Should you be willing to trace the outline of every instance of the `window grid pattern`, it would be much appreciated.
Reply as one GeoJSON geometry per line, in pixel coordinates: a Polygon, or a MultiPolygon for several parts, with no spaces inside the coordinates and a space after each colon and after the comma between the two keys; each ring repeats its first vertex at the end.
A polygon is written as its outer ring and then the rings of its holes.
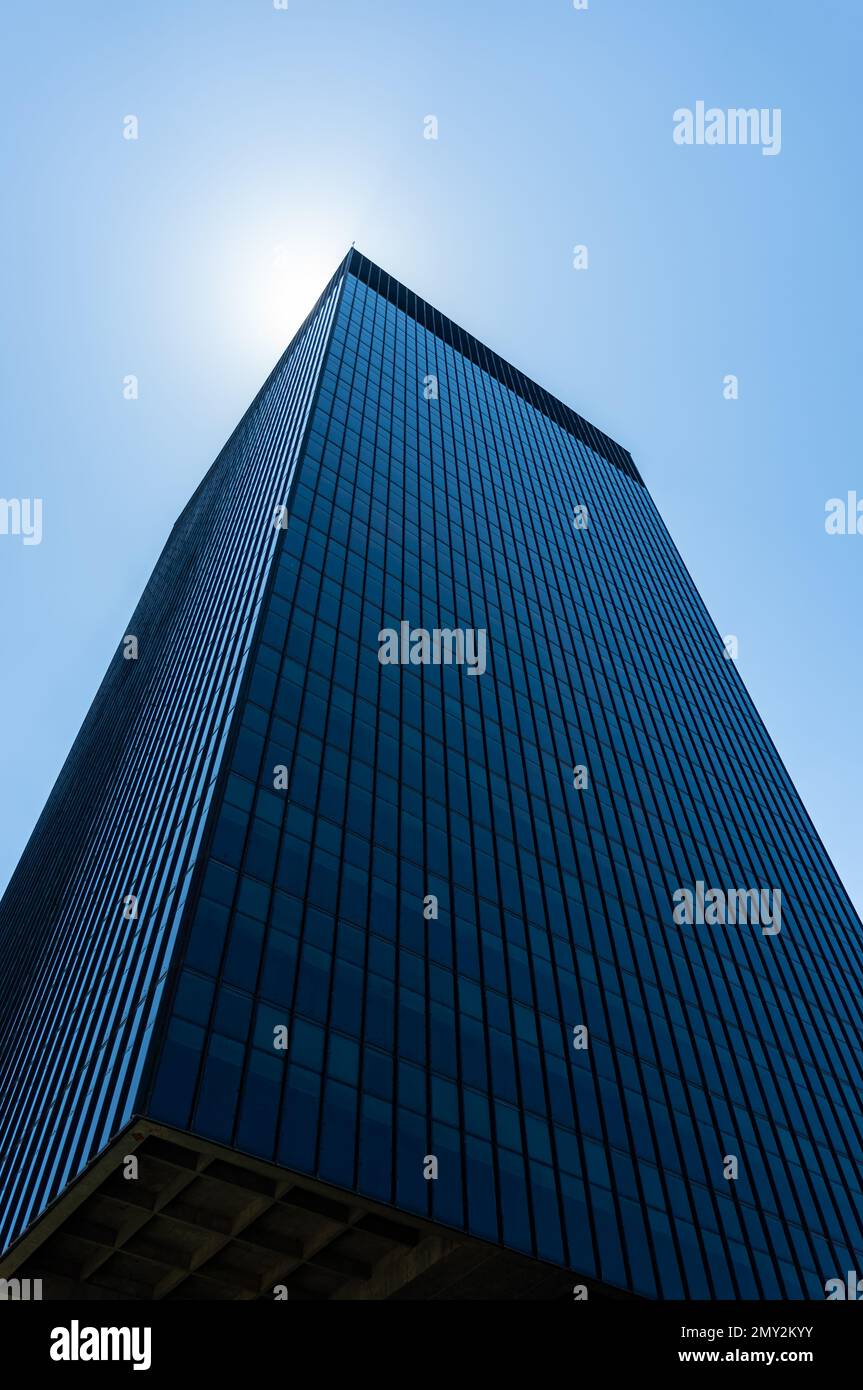
{"type": "Polygon", "coordinates": [[[132,1117],[219,769],[280,535],[273,522],[275,507],[287,497],[342,279],[338,271],[177,522],[127,630],[139,642],[137,659],[126,659],[122,642],[0,906],[2,1097],[0,1104],[0,1248],[7,1246],[132,1117]],[[137,917],[123,915],[129,894],[137,897],[137,917]]]}
{"type": "Polygon", "coordinates": [[[634,471],[617,465],[456,346],[459,332],[433,333],[364,275],[346,279],[224,786],[214,812],[208,862],[177,977],[148,1114],[649,1297],[822,1297],[825,1278],[858,1267],[863,1251],[861,1007],[846,985],[861,974],[861,925],[653,503],[634,471]],[[672,925],[672,893],[697,882],[782,890],[782,932],[672,925]],[[405,619],[415,627],[487,629],[490,666],[478,679],[457,667],[379,666],[377,633],[405,619]],[[273,1053],[273,1028],[289,1024],[288,1053],[273,1053]],[[590,791],[572,788],[573,764],[589,767],[590,791]],[[425,894],[440,898],[440,920],[423,920],[425,894]],[[740,1157],[739,1181],[723,1179],[724,1155],[740,1157]],[[572,1028],[587,1024],[590,1048],[573,1050],[572,1028]],[[273,789],[273,768],[289,768],[289,793],[273,789]],[[588,506],[589,530],[572,527],[573,506],[588,506]],[[426,1154],[439,1158],[438,1180],[423,1179],[426,1154]],[[439,399],[423,398],[428,377],[437,378],[439,399]]]}

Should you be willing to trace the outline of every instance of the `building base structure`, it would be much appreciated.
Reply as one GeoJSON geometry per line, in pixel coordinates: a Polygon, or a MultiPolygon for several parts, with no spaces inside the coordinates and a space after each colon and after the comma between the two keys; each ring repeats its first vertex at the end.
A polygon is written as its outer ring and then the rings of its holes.
{"type": "Polygon", "coordinates": [[[628,1295],[530,1257],[471,1238],[435,1223],[411,1216],[152,1121],[138,1117],[0,1260],[0,1280],[6,1280],[10,1298],[17,1283],[40,1281],[43,1300],[146,1301],[354,1301],[423,1300],[558,1301],[582,1296],[630,1300],[628,1295]]]}

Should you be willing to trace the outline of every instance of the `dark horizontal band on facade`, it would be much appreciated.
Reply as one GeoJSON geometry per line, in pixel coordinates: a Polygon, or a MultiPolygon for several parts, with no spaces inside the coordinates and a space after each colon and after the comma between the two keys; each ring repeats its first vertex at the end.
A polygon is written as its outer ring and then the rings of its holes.
{"type": "Polygon", "coordinates": [[[564,403],[528,377],[352,247],[346,258],[346,270],[408,315],[419,324],[501,383],[642,486],[643,481],[630,453],[564,403]]]}

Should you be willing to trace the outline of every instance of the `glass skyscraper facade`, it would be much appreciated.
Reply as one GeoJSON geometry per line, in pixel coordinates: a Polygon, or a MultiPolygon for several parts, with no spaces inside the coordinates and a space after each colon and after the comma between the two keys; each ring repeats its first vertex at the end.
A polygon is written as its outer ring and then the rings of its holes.
{"type": "Polygon", "coordinates": [[[619,1290],[650,1298],[823,1298],[825,1280],[863,1267],[861,924],[629,454],[355,251],[351,251],[178,522],[0,908],[4,1098],[0,1131],[0,1234],[9,1246],[136,1115],[619,1290]],[[711,890],[772,906],[758,921],[678,920],[682,889],[701,907],[711,890]],[[395,660],[384,661],[387,632],[397,636],[395,660]]]}

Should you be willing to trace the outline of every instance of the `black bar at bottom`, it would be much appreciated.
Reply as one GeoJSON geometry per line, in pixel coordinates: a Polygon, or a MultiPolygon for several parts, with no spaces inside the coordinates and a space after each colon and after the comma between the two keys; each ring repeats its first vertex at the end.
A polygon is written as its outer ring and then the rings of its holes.
{"type": "Polygon", "coordinates": [[[823,1374],[858,1367],[863,1325],[863,1307],[841,1303],[735,1303],[560,1301],[543,1311],[523,1305],[516,1311],[472,1301],[467,1308],[452,1305],[376,1310],[366,1301],[360,1310],[287,1301],[268,1303],[0,1302],[0,1329],[5,1363],[57,1377],[137,1374],[163,1377],[166,1373],[197,1384],[211,1374],[221,1387],[232,1381],[275,1377],[278,1387],[297,1377],[310,1381],[309,1355],[313,1356],[319,1380],[332,1383],[341,1362],[352,1376],[372,1367],[413,1380],[411,1361],[423,1380],[436,1363],[451,1368],[463,1362],[466,1338],[490,1370],[498,1356],[517,1355],[551,1370],[549,1359],[563,1355],[571,1365],[644,1376],[674,1369],[698,1373],[701,1367],[781,1369],[795,1367],[823,1374]]]}

